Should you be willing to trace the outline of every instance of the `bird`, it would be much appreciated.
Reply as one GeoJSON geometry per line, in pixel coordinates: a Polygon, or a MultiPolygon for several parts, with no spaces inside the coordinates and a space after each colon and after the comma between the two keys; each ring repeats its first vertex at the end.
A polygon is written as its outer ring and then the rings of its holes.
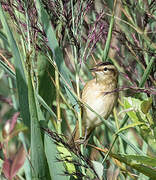
{"type": "MultiPolygon", "coordinates": [[[[100,62],[90,69],[90,71],[94,73],[95,77],[91,80],[88,81],[83,88],[81,97],[83,105],[82,108],[82,134],[85,138],[83,139],[88,139],[93,130],[98,126],[102,124],[102,120],[96,116],[98,114],[106,120],[107,120],[117,102],[118,96],[118,92],[116,91],[118,84],[118,71],[116,67],[110,62],[100,62]],[[89,106],[90,108],[86,107],[89,106]],[[94,110],[95,112],[91,111],[94,110]],[[87,106],[84,105],[87,104],[87,106]]],[[[71,141],[75,143],[80,141],[79,123],[77,122],[75,128],[72,134],[72,139],[71,141]]]]}

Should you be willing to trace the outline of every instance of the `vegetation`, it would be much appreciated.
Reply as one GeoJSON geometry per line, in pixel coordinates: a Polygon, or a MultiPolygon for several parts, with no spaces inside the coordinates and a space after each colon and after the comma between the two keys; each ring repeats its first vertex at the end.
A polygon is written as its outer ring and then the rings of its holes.
{"type": "Polygon", "coordinates": [[[125,180],[136,179],[141,180],[156,179],[156,121],[156,68],[155,64],[156,50],[156,0],[150,0],[119,0],[93,0],[36,0],[0,0],[0,6],[0,123],[0,160],[1,172],[0,179],[44,180],[93,179],[116,179],[125,180]],[[81,151],[75,146],[71,147],[68,142],[77,120],[81,128],[81,107],[86,105],[81,101],[81,91],[85,83],[92,78],[89,68],[99,61],[112,61],[120,73],[118,90],[120,94],[117,106],[107,121],[98,116],[103,120],[103,124],[95,130],[87,145],[81,144],[81,151]]]}

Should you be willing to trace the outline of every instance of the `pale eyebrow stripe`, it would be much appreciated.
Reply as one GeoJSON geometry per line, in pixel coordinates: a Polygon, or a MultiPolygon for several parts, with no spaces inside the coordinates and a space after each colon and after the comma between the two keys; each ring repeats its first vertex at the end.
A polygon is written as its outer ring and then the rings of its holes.
{"type": "MultiPolygon", "coordinates": [[[[116,71],[115,68],[111,68],[107,67],[108,70],[112,71],[116,71]]],[[[100,70],[97,69],[96,71],[104,71],[104,67],[103,69],[98,69],[100,70]]],[[[106,67],[105,66],[105,68],[106,68],[106,67]]]]}

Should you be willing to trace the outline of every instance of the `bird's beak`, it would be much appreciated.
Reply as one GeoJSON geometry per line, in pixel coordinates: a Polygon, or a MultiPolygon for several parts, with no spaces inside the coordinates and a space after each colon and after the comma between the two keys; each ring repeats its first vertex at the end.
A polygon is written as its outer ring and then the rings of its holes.
{"type": "Polygon", "coordinates": [[[94,67],[89,70],[92,72],[93,72],[97,71],[97,67],[94,67]]]}

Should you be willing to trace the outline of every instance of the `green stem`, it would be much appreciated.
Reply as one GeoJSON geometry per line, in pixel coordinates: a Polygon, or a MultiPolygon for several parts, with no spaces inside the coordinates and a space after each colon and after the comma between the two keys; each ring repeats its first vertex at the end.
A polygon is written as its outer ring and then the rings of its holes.
{"type": "MultiPolygon", "coordinates": [[[[76,48],[74,45],[72,49],[73,49],[74,62],[75,66],[76,78],[76,90],[78,99],[80,99],[80,88],[79,83],[80,85],[79,80],[79,72],[78,63],[77,59],[78,59],[76,48]]],[[[78,27],[76,27],[75,23],[75,19],[74,15],[75,15],[74,13],[73,0],[71,0],[72,14],[72,26],[73,34],[76,35],[77,33],[78,27]]],[[[79,128],[80,138],[82,137],[82,123],[81,112],[81,108],[79,108],[79,110],[77,112],[78,120],[79,124],[79,128]]],[[[81,153],[84,154],[83,145],[84,144],[81,144],[80,149],[81,149],[81,153]]],[[[82,168],[82,172],[85,176],[85,170],[83,166],[82,168]]],[[[83,160],[82,163],[83,165],[83,160]]]]}
{"type": "Polygon", "coordinates": [[[13,90],[13,83],[11,78],[9,77],[8,76],[9,88],[10,86],[11,97],[13,104],[14,109],[17,110],[18,110],[16,98],[13,90]]]}
{"type": "Polygon", "coordinates": [[[107,38],[104,51],[103,52],[103,58],[102,56],[103,61],[107,61],[105,60],[107,59],[110,47],[111,40],[112,36],[113,27],[114,23],[114,14],[116,6],[116,2],[115,0],[114,5],[113,11],[110,24],[107,38]]]}
{"type": "Polygon", "coordinates": [[[55,69],[55,76],[56,90],[56,95],[57,109],[57,126],[58,130],[57,128],[59,134],[61,134],[61,117],[60,102],[60,92],[59,94],[60,90],[59,75],[58,70],[55,69]]]}
{"type": "Polygon", "coordinates": [[[153,64],[155,59],[156,58],[152,57],[148,65],[147,66],[146,70],[145,71],[139,84],[139,86],[140,88],[144,86],[146,81],[147,80],[150,73],[152,69],[153,64]]]}

